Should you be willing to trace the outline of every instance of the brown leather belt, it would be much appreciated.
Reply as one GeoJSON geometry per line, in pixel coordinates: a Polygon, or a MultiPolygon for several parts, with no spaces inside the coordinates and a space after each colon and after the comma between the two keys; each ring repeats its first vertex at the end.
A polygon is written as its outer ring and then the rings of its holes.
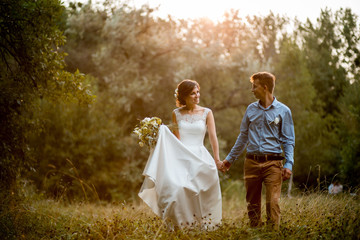
{"type": "Polygon", "coordinates": [[[254,154],[247,153],[246,156],[246,158],[252,159],[256,161],[271,161],[278,160],[282,160],[285,158],[279,153],[274,153],[258,155],[254,154]]]}

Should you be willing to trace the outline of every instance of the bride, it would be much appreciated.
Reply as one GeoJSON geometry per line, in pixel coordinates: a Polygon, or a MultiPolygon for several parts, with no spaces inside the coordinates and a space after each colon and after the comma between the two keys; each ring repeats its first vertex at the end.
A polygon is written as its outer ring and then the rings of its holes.
{"type": "Polygon", "coordinates": [[[161,125],[157,143],[154,149],[151,153],[143,173],[145,177],[144,181],[139,193],[139,197],[153,210],[153,212],[166,221],[171,228],[174,226],[181,227],[192,227],[199,226],[204,229],[214,229],[220,224],[222,216],[222,206],[221,193],[217,168],[222,169],[223,165],[219,157],[219,150],[213,114],[211,110],[207,108],[199,106],[200,90],[200,86],[196,81],[190,80],[183,80],[177,87],[175,96],[178,108],[174,110],[172,116],[173,122],[177,127],[172,133],[165,125],[161,125]],[[212,157],[203,144],[206,131],[208,131],[214,157],[212,157]]]}

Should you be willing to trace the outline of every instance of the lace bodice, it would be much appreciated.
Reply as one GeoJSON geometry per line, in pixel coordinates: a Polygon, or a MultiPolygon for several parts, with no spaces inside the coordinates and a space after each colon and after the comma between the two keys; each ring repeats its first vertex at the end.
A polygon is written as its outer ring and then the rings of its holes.
{"type": "Polygon", "coordinates": [[[202,113],[196,114],[184,114],[180,113],[180,107],[174,110],[176,117],[177,123],[179,128],[180,140],[183,143],[188,146],[203,146],[204,139],[206,132],[206,118],[208,114],[211,110],[205,107],[202,113]]]}

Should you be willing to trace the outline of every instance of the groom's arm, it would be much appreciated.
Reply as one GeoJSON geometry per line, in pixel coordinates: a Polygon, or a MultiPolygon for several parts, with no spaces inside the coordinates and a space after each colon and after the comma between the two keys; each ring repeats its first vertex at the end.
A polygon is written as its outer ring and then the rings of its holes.
{"type": "Polygon", "coordinates": [[[238,159],[238,158],[244,150],[246,146],[248,141],[247,136],[246,136],[241,133],[240,134],[237,139],[235,143],[230,152],[225,159],[227,162],[231,164],[238,159]]]}
{"type": "Polygon", "coordinates": [[[294,126],[290,109],[285,113],[285,114],[283,118],[281,129],[280,140],[283,148],[286,161],[284,165],[282,174],[283,180],[284,181],[288,179],[289,179],[292,174],[292,169],[294,162],[294,157],[295,137],[294,126]]]}
{"type": "Polygon", "coordinates": [[[244,117],[243,118],[240,129],[240,133],[235,143],[230,152],[225,159],[226,163],[225,161],[224,164],[229,166],[229,168],[231,164],[238,159],[238,158],[244,150],[248,142],[248,135],[249,123],[249,119],[247,116],[247,112],[246,112],[244,117]]]}

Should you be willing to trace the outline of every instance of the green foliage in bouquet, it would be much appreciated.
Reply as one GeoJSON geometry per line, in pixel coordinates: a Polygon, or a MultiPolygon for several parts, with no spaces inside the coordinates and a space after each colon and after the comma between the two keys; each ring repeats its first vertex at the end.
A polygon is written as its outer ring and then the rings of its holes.
{"type": "Polygon", "coordinates": [[[146,145],[150,148],[154,147],[156,144],[157,139],[160,126],[162,122],[161,118],[156,117],[152,117],[152,118],[147,117],[140,121],[140,126],[135,127],[134,131],[133,132],[138,135],[139,139],[139,144],[142,148],[145,144],[146,145]]]}

